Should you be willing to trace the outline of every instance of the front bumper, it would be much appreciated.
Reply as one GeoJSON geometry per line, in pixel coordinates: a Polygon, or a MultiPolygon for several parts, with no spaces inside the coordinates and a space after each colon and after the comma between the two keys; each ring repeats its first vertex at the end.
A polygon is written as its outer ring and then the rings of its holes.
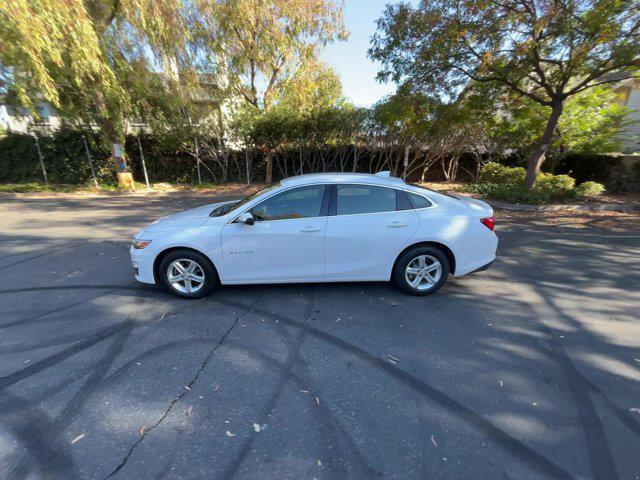
{"type": "Polygon", "coordinates": [[[151,250],[147,250],[148,247],[144,249],[134,249],[132,245],[130,249],[130,254],[134,275],[137,281],[144,283],[155,284],[154,273],[154,268],[153,268],[155,256],[151,250]]]}

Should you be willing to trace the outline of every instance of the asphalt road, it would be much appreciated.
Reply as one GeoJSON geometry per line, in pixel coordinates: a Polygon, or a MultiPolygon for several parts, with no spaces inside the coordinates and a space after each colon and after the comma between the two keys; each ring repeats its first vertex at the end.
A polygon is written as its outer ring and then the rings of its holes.
{"type": "Polygon", "coordinates": [[[555,478],[640,479],[640,230],[609,234],[590,227],[550,226],[534,221],[499,222],[499,259],[490,271],[453,280],[436,295],[424,298],[407,297],[386,283],[225,287],[204,300],[184,301],[133,281],[128,256],[129,237],[148,221],[186,207],[211,202],[211,198],[167,197],[26,198],[0,197],[0,479],[49,478],[366,479],[555,478]]]}

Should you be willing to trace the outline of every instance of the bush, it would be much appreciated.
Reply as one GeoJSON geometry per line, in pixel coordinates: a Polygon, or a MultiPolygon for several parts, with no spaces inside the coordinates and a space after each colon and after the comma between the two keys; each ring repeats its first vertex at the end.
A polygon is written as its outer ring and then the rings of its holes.
{"type": "Polygon", "coordinates": [[[575,186],[575,180],[567,175],[555,175],[548,173],[540,173],[537,178],[535,187],[547,192],[552,197],[561,198],[571,196],[573,190],[575,186]]]}
{"type": "Polygon", "coordinates": [[[524,183],[526,172],[524,168],[518,167],[509,167],[493,162],[488,162],[482,169],[478,179],[478,183],[497,184],[509,184],[524,183]]]}
{"type": "Polygon", "coordinates": [[[610,180],[613,171],[622,161],[622,156],[571,153],[554,162],[555,164],[553,169],[553,173],[569,174],[579,183],[591,181],[606,183],[610,180]]]}
{"type": "MultiPolygon", "coordinates": [[[[114,182],[108,153],[94,137],[93,132],[76,130],[65,127],[50,135],[45,135],[38,133],[38,139],[49,181],[53,183],[68,184],[83,184],[90,180],[91,176],[83,141],[83,135],[88,139],[93,156],[93,162],[96,173],[100,180],[114,182]]],[[[43,178],[34,137],[26,134],[10,133],[0,139],[0,182],[11,183],[41,182],[43,178]]]]}
{"type": "Polygon", "coordinates": [[[548,192],[536,187],[530,190],[526,189],[524,185],[510,184],[481,183],[464,186],[463,191],[480,195],[490,198],[503,200],[512,203],[538,204],[549,202],[552,198],[548,192]]]}
{"type": "Polygon", "coordinates": [[[575,190],[576,196],[595,196],[600,195],[605,192],[605,188],[602,184],[595,182],[591,181],[587,181],[579,185],[575,190]]]}
{"type": "Polygon", "coordinates": [[[491,198],[499,199],[513,203],[541,204],[580,196],[601,194],[604,190],[603,186],[595,182],[586,182],[575,188],[575,179],[567,175],[555,175],[543,172],[538,175],[535,185],[532,189],[527,189],[524,185],[526,170],[520,167],[508,167],[495,163],[489,163],[483,167],[477,183],[467,186],[462,190],[491,198]]]}

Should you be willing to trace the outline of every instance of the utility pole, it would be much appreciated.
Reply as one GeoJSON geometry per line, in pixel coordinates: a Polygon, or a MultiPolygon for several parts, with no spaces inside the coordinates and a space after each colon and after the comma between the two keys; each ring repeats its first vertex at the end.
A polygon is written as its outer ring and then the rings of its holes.
{"type": "Polygon", "coordinates": [[[251,181],[250,176],[250,169],[251,169],[249,157],[249,151],[248,147],[245,146],[245,157],[246,177],[246,181],[247,185],[250,185],[251,181]]]}
{"type": "Polygon", "coordinates": [[[354,141],[354,155],[353,170],[354,174],[356,171],[358,158],[357,157],[357,145],[354,141]]]}
{"type": "Polygon", "coordinates": [[[199,153],[197,139],[198,138],[194,138],[195,150],[195,152],[197,167],[198,182],[201,186],[202,183],[201,176],[200,164],[199,153]]]}
{"type": "Polygon", "coordinates": [[[138,139],[139,150],[141,161],[142,163],[146,186],[148,191],[151,191],[145,161],[143,151],[139,134],[138,133],[137,141],[138,139]]]}
{"type": "Polygon", "coordinates": [[[99,190],[99,186],[96,177],[90,152],[86,138],[86,137],[83,136],[83,141],[86,153],[90,168],[95,188],[99,190]]]}
{"type": "Polygon", "coordinates": [[[48,179],[46,169],[44,164],[43,155],[42,155],[40,147],[38,138],[36,134],[34,134],[34,136],[37,152],[39,159],[44,179],[45,184],[48,185],[48,179]]]}
{"type": "Polygon", "coordinates": [[[403,179],[404,180],[406,180],[406,176],[407,172],[409,155],[410,148],[408,145],[405,147],[404,160],[403,179]]]}

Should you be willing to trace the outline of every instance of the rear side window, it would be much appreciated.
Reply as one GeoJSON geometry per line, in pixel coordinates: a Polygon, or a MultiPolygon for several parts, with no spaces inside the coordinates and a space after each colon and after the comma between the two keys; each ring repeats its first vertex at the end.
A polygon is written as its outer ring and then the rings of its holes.
{"type": "Polygon", "coordinates": [[[404,192],[406,193],[413,208],[416,209],[430,207],[432,204],[428,199],[420,195],[409,192],[404,192]]]}
{"type": "Polygon", "coordinates": [[[383,187],[364,185],[337,185],[337,215],[346,215],[372,213],[396,211],[396,194],[394,189],[383,187]]]}
{"type": "Polygon", "coordinates": [[[274,196],[253,207],[250,211],[257,221],[283,220],[287,219],[316,217],[320,216],[324,193],[325,188],[324,185],[313,185],[292,189],[274,196]]]}

